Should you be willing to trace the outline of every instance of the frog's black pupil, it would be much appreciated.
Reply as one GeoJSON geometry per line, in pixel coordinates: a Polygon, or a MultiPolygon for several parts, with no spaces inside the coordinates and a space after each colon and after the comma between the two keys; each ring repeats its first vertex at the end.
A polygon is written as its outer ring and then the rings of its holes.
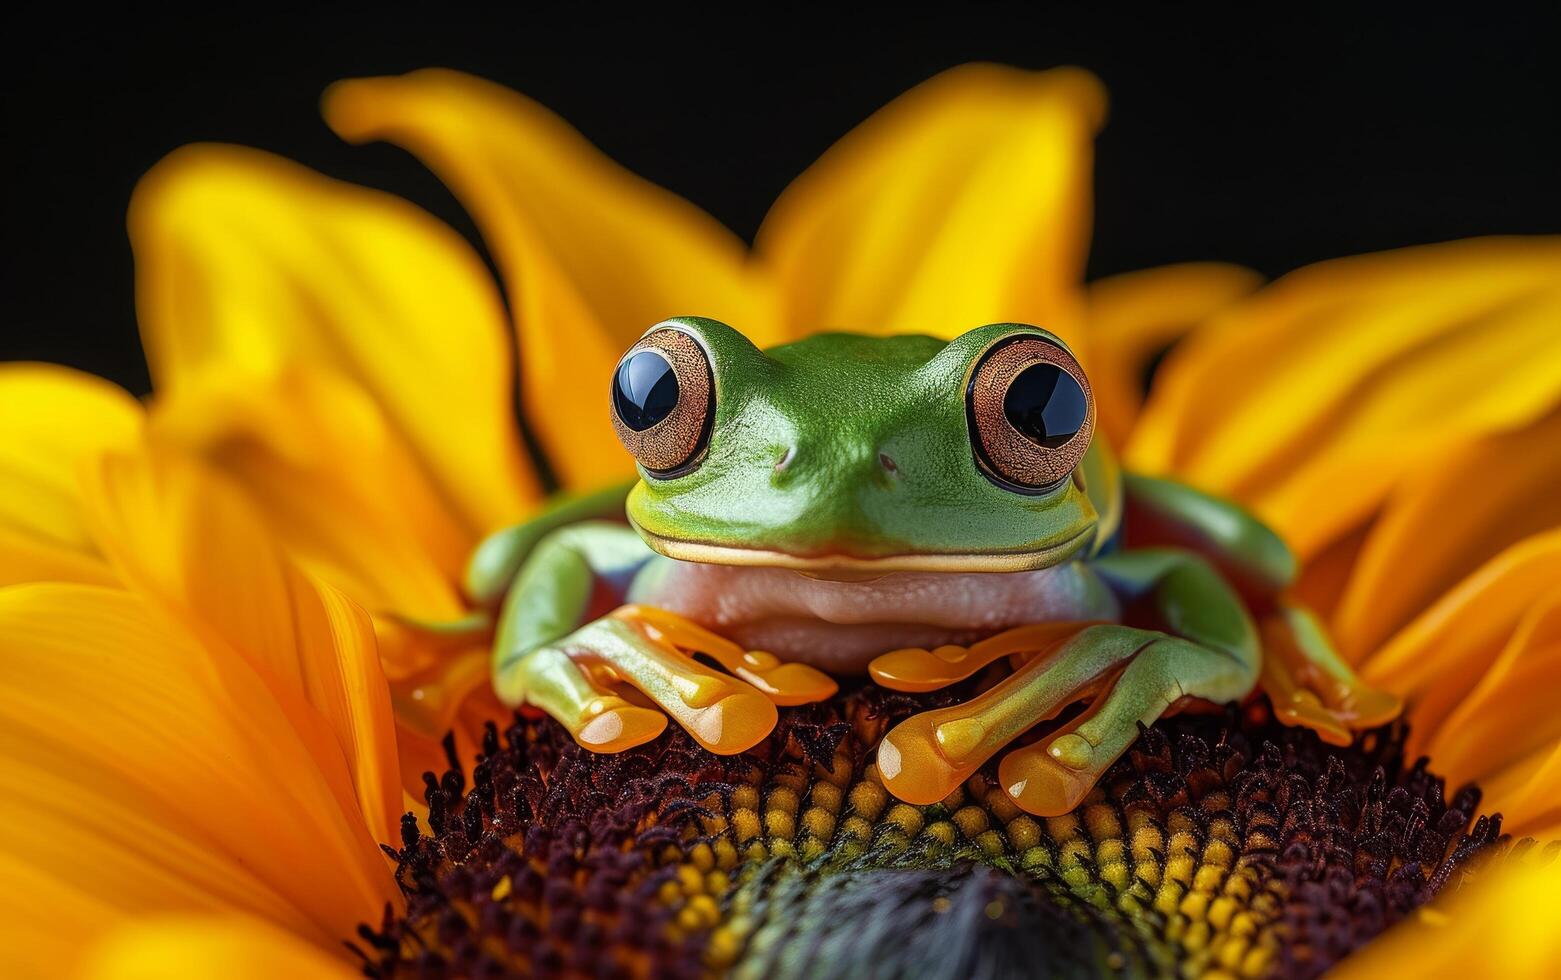
{"type": "Polygon", "coordinates": [[[1068,442],[1084,425],[1088,409],[1086,397],[1079,383],[1071,374],[1054,364],[1042,362],[1027,367],[1014,378],[1005,395],[1004,408],[1008,420],[1020,432],[1043,447],[1056,448],[1068,442]]]}
{"type": "Polygon", "coordinates": [[[651,350],[642,350],[625,359],[616,372],[613,387],[614,404],[620,418],[632,430],[643,431],[666,419],[676,407],[679,396],[679,385],[673,367],[663,355],[651,350]]]}

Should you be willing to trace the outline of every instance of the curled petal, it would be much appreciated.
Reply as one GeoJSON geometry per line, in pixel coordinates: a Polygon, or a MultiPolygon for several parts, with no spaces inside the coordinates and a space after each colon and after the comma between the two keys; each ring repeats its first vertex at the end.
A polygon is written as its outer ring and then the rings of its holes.
{"type": "Polygon", "coordinates": [[[1256,507],[1306,560],[1368,519],[1404,473],[1481,435],[1518,429],[1539,419],[1561,401],[1561,333],[1553,329],[1561,306],[1561,238],[1473,240],[1340,260],[1297,271],[1232,308],[1171,355],[1127,452],[1128,463],[1145,472],[1175,471],[1202,487],[1235,496],[1256,507]]]}
{"type": "Polygon", "coordinates": [[[1521,539],[1561,525],[1561,451],[1561,411],[1517,431],[1496,434],[1453,447],[1408,474],[1384,502],[1357,555],[1332,623],[1337,641],[1347,655],[1359,658],[1380,646],[1397,630],[1490,558],[1521,539]]]}
{"type": "Polygon", "coordinates": [[[538,497],[538,484],[513,425],[508,325],[497,290],[471,247],[429,215],[397,198],[332,180],[270,154],[232,146],[194,145],[170,154],[141,181],[132,200],[128,222],[137,265],[137,305],[149,363],[159,394],[177,395],[194,383],[237,391],[267,384],[301,365],[330,372],[358,386],[410,447],[417,462],[473,538],[519,518],[538,497]]]}
{"type": "MultiPolygon", "coordinates": [[[[1530,659],[1523,651],[1527,642],[1511,647],[1515,632],[1552,594],[1561,578],[1561,533],[1560,529],[1531,537],[1498,554],[1396,634],[1390,642],[1364,659],[1359,670],[1364,681],[1402,696],[1409,703],[1410,755],[1423,753],[1432,737],[1456,738],[1454,730],[1436,737],[1457,707],[1479,689],[1489,671],[1491,687],[1502,690],[1530,659]]],[[[1453,777],[1482,779],[1499,756],[1497,748],[1473,737],[1466,749],[1454,752],[1455,761],[1479,763],[1453,777]]]]}
{"type": "Polygon", "coordinates": [[[338,83],[325,94],[324,111],[331,128],[350,141],[388,140],[413,152],[441,177],[471,211],[498,261],[515,314],[520,346],[521,394],[526,418],[565,485],[582,488],[605,484],[632,474],[632,460],[618,447],[604,408],[614,363],[647,327],[672,315],[697,314],[725,320],[762,345],[775,339],[772,311],[761,279],[748,265],[741,241],[691,204],[617,167],[555,115],[529,99],[476,77],[445,70],[423,70],[403,76],[358,79],[338,83]]]}

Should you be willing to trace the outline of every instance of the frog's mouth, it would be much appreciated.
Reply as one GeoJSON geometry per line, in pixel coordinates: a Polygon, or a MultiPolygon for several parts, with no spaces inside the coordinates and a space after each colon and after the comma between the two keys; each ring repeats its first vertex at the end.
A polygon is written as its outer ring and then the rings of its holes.
{"type": "Polygon", "coordinates": [[[1093,540],[1096,528],[1093,522],[1069,538],[1041,548],[1021,551],[953,553],[907,553],[865,557],[842,553],[803,555],[759,548],[747,548],[665,537],[648,531],[630,519],[631,523],[651,549],[669,558],[701,564],[782,568],[821,578],[845,580],[863,580],[898,572],[998,573],[1032,571],[1055,566],[1071,558],[1093,540]]]}

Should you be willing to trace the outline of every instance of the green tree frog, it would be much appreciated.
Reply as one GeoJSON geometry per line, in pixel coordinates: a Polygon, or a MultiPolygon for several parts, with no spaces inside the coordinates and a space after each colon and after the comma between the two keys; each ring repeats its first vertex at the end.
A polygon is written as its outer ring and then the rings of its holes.
{"type": "Polygon", "coordinates": [[[653,739],[672,718],[712,753],[744,752],[770,733],[781,707],[829,697],[838,677],[868,673],[877,684],[905,691],[931,691],[991,669],[1002,677],[964,702],[913,716],[884,735],[875,760],[886,789],[912,804],[937,802],[1012,742],[998,769],[1001,785],[1024,810],[1049,816],[1073,809],[1146,723],[1191,703],[1241,701],[1263,681],[1280,716],[1339,742],[1398,713],[1397,700],[1363,686],[1334,652],[1314,616],[1281,598],[1296,569],[1284,542],[1243,509],[1175,482],[1123,474],[1096,429],[1090,380],[1063,342],[1043,329],[1011,322],[981,326],[947,342],[928,336],[822,333],[762,352],[735,329],[710,319],[683,316],[654,325],[624,356],[614,373],[609,408],[618,437],[637,462],[640,478],[626,494],[627,522],[598,519],[625,501],[622,489],[571,501],[484,541],[471,560],[466,585],[474,600],[499,610],[491,675],[501,700],[550,714],[588,749],[610,753],[653,739]]]}

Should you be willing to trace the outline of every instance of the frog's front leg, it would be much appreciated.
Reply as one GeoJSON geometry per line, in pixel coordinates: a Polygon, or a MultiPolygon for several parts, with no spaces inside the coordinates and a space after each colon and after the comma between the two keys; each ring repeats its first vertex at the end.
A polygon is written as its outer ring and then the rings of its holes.
{"type": "MultiPolygon", "coordinates": [[[[1058,643],[1055,631],[1013,642],[1009,633],[994,637],[987,652],[1037,652],[1008,678],[966,703],[913,716],[891,731],[880,746],[877,763],[887,789],[908,802],[927,804],[942,799],[1008,743],[1078,700],[1090,701],[1085,711],[1041,740],[1011,752],[999,765],[1001,784],[1022,808],[1042,816],[1070,812],[1138,736],[1138,725],[1150,724],[1185,697],[1221,702],[1243,699],[1257,682],[1260,656],[1256,630],[1234,591],[1208,562],[1191,553],[1165,549],[1126,553],[1097,561],[1095,571],[1128,600],[1147,603],[1170,633],[1114,624],[1086,625],[1058,643]]],[[[931,676],[949,661],[949,652],[910,650],[881,657],[869,668],[881,685],[905,688],[907,678],[931,676]]]]}
{"type": "Polygon", "coordinates": [[[776,703],[797,703],[829,696],[836,688],[828,678],[801,665],[779,664],[766,654],[746,653],[681,618],[653,609],[627,605],[609,616],[581,626],[599,577],[625,579],[654,558],[631,529],[603,521],[561,527],[543,536],[527,556],[505,600],[494,647],[493,676],[496,694],[508,705],[533,705],[561,723],[583,747],[599,752],[616,752],[653,739],[665,728],[669,715],[707,749],[724,755],[746,750],[766,736],[777,722],[776,703]],[[693,653],[704,653],[740,676],[713,671],[693,658],[693,653]]]}
{"type": "Polygon", "coordinates": [[[1335,650],[1323,626],[1310,611],[1288,600],[1284,594],[1295,576],[1295,562],[1285,544],[1264,524],[1238,506],[1174,481],[1128,474],[1125,481],[1129,543],[1144,541],[1188,547],[1208,556],[1241,593],[1258,620],[1264,650],[1261,684],[1281,722],[1314,729],[1324,740],[1337,745],[1350,745],[1355,732],[1387,723],[1399,714],[1403,704],[1396,696],[1366,685],[1335,650]]]}

